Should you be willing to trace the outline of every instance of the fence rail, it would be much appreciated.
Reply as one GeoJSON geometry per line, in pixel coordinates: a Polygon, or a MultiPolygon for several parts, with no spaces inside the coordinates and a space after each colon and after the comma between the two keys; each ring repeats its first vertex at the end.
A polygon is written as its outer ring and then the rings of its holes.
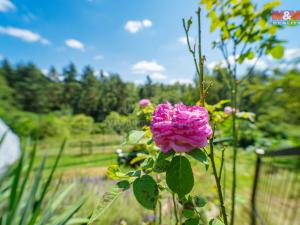
{"type": "Polygon", "coordinates": [[[251,220],[252,225],[300,225],[300,213],[298,212],[300,205],[300,184],[299,180],[300,168],[300,145],[299,147],[276,150],[276,151],[265,152],[260,149],[256,152],[257,156],[254,180],[252,193],[251,204],[252,211],[251,220]]]}

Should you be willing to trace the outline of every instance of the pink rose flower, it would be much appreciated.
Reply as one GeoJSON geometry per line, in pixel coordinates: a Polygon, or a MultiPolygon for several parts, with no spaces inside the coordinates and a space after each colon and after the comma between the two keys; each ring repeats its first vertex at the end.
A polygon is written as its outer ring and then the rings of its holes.
{"type": "Polygon", "coordinates": [[[150,105],[151,103],[149,99],[141,99],[139,102],[139,106],[142,108],[144,108],[150,105]]]}
{"type": "Polygon", "coordinates": [[[173,106],[169,103],[165,103],[157,106],[153,115],[150,127],[153,137],[153,139],[157,146],[161,148],[162,152],[166,153],[171,150],[173,150],[176,152],[188,152],[196,148],[201,148],[205,147],[208,143],[208,139],[212,134],[212,130],[209,124],[209,118],[207,110],[203,107],[199,106],[187,106],[181,103],[177,104],[173,106]]]}

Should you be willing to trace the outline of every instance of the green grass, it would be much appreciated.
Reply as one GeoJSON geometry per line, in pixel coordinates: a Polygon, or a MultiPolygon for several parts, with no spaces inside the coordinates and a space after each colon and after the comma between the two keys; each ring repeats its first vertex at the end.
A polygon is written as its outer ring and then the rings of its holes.
{"type": "MultiPolygon", "coordinates": [[[[106,167],[112,164],[116,164],[116,158],[115,149],[120,148],[128,150],[129,146],[122,146],[123,138],[119,136],[106,136],[102,137],[97,135],[74,140],[69,140],[64,153],[58,166],[59,172],[64,172],[64,183],[66,186],[74,182],[76,186],[75,191],[65,203],[66,205],[74,201],[78,196],[82,196],[85,193],[89,193],[90,196],[88,201],[80,212],[78,216],[87,216],[97,204],[102,196],[107,191],[116,183],[106,178],[106,167]],[[93,144],[93,154],[86,153],[82,154],[79,144],[81,140],[86,141],[91,141],[93,144]]],[[[256,156],[253,152],[239,151],[239,155],[237,169],[238,173],[237,184],[237,204],[236,202],[237,219],[236,224],[243,225],[248,225],[250,220],[250,201],[256,156]]],[[[117,199],[106,212],[95,224],[105,225],[116,224],[121,224],[122,220],[127,221],[127,224],[141,224],[142,221],[146,221],[148,216],[153,215],[153,211],[143,209],[135,200],[132,193],[132,190],[128,190],[117,199]]],[[[206,197],[209,203],[204,208],[208,218],[218,217],[218,200],[216,187],[212,173],[211,168],[206,171],[205,166],[193,160],[191,160],[195,178],[195,185],[193,189],[193,194],[206,197]]],[[[226,182],[221,182],[225,190],[225,202],[227,209],[227,214],[230,214],[230,210],[232,159],[232,153],[231,148],[227,148],[225,155],[225,170],[226,182]]],[[[39,144],[39,148],[38,157],[42,157],[46,152],[48,155],[47,164],[47,168],[52,165],[58,149],[59,141],[51,141],[39,144]]],[[[170,220],[172,211],[172,207],[169,201],[171,196],[164,196],[163,219],[164,224],[172,224],[175,222],[170,220]]],[[[216,150],[216,161],[218,167],[220,164],[220,151],[216,150]]]]}
{"type": "MultiPolygon", "coordinates": [[[[118,148],[123,147],[126,151],[127,147],[125,146],[120,146],[124,139],[120,136],[114,135],[115,136],[107,135],[92,135],[90,136],[84,137],[68,140],[62,157],[58,166],[58,171],[63,171],[75,169],[101,167],[106,167],[112,164],[116,163],[116,157],[115,150],[118,148]],[[91,146],[87,146],[81,147],[81,142],[87,143],[92,143],[91,146]]],[[[46,169],[51,167],[53,164],[62,140],[48,140],[40,143],[39,142],[38,149],[36,165],[37,166],[44,156],[47,155],[46,169]]]]}

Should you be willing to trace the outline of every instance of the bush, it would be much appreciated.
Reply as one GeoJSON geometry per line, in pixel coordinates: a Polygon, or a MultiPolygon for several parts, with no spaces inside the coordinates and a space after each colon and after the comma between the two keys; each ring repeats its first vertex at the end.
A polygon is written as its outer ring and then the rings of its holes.
{"type": "Polygon", "coordinates": [[[121,115],[116,112],[111,112],[106,118],[103,123],[104,125],[104,131],[105,133],[109,133],[112,131],[118,134],[120,134],[128,132],[133,129],[137,126],[137,120],[136,118],[131,116],[129,117],[121,115]]]}
{"type": "Polygon", "coordinates": [[[72,117],[70,123],[70,130],[71,134],[77,135],[82,134],[89,134],[91,133],[93,129],[93,125],[94,123],[93,118],[82,114],[80,114],[72,117]]]}
{"type": "Polygon", "coordinates": [[[53,115],[48,115],[41,118],[41,119],[39,123],[38,131],[37,135],[39,139],[43,139],[49,137],[59,137],[64,138],[69,137],[70,133],[69,129],[68,128],[67,123],[63,120],[53,115]]]}

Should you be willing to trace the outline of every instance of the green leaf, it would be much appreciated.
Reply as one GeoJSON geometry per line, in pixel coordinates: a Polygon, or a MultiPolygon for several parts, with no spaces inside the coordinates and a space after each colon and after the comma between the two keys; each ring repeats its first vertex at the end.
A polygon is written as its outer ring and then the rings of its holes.
{"type": "Polygon", "coordinates": [[[194,199],[195,205],[198,207],[204,207],[205,206],[207,202],[205,198],[204,197],[196,196],[194,199]]]}
{"type": "Polygon", "coordinates": [[[213,219],[209,221],[209,225],[224,225],[224,223],[217,219],[213,219]]]}
{"type": "Polygon", "coordinates": [[[142,163],[141,166],[143,169],[151,169],[153,167],[154,163],[154,159],[151,157],[146,158],[142,163]]]}
{"type": "Polygon", "coordinates": [[[124,191],[129,189],[130,188],[130,184],[129,181],[125,180],[118,182],[116,185],[121,189],[124,191]]]}
{"type": "Polygon", "coordinates": [[[160,152],[155,162],[153,170],[154,172],[161,173],[167,171],[168,166],[170,165],[170,161],[166,160],[166,158],[170,155],[163,154],[165,153],[160,152]]]}
{"type": "Polygon", "coordinates": [[[269,10],[275,8],[277,6],[281,5],[281,1],[274,1],[272,2],[271,2],[264,4],[263,8],[265,9],[263,10],[269,10]]]}
{"type": "Polygon", "coordinates": [[[141,170],[137,170],[135,171],[128,171],[130,172],[126,173],[126,176],[133,177],[140,177],[141,175],[141,170]]]}
{"type": "Polygon", "coordinates": [[[138,162],[145,160],[148,156],[147,154],[142,153],[138,153],[136,157],[131,160],[130,163],[132,165],[138,162]]]}
{"type": "Polygon", "coordinates": [[[136,179],[133,184],[133,191],[136,198],[139,203],[147,209],[151,209],[152,211],[155,207],[158,199],[158,197],[159,192],[157,184],[153,178],[151,176],[147,175],[143,175],[142,177],[136,179]]]}
{"type": "Polygon", "coordinates": [[[194,185],[194,179],[192,169],[189,161],[186,157],[182,156],[175,156],[172,160],[168,169],[166,173],[166,181],[168,186],[173,192],[177,193],[181,197],[189,193],[192,189],[194,185]]]}
{"type": "Polygon", "coordinates": [[[191,218],[187,220],[184,222],[184,225],[198,225],[199,223],[199,218],[191,218]]]}
{"type": "Polygon", "coordinates": [[[42,203],[43,202],[46,195],[47,191],[50,186],[54,173],[55,172],[61,157],[65,147],[66,141],[67,140],[64,140],[57,155],[54,163],[51,169],[50,175],[48,176],[47,180],[42,189],[40,197],[36,200],[34,209],[30,220],[28,224],[29,225],[34,225],[41,211],[41,207],[42,203]]]}
{"type": "Polygon", "coordinates": [[[140,131],[134,130],[130,132],[127,138],[127,144],[136,144],[144,137],[146,133],[145,131],[140,131]]]}
{"type": "Polygon", "coordinates": [[[210,164],[209,163],[207,154],[202,150],[200,149],[196,149],[192,151],[187,154],[191,156],[195,159],[206,165],[210,164]]]}
{"type": "Polygon", "coordinates": [[[120,171],[118,165],[111,165],[110,167],[109,165],[107,172],[108,176],[112,179],[118,179],[127,178],[129,177],[125,174],[121,172],[120,171]]]}
{"type": "Polygon", "coordinates": [[[270,53],[273,57],[273,58],[277,59],[281,59],[284,55],[284,49],[281,45],[277,45],[272,49],[271,49],[270,53]]]}
{"type": "Polygon", "coordinates": [[[253,59],[255,55],[254,52],[250,51],[247,55],[247,57],[250,61],[251,60],[253,59]]]}
{"type": "Polygon", "coordinates": [[[192,18],[191,16],[187,22],[187,29],[189,30],[192,24],[192,18]]]}
{"type": "Polygon", "coordinates": [[[193,217],[195,213],[194,210],[190,209],[183,209],[182,212],[183,216],[187,218],[192,218],[193,217]]]}
{"type": "Polygon", "coordinates": [[[120,188],[113,187],[110,191],[105,193],[103,197],[98,204],[96,208],[95,207],[90,217],[88,224],[92,224],[94,222],[106,212],[106,211],[114,202],[123,192],[120,189],[120,188]]]}
{"type": "Polygon", "coordinates": [[[217,104],[213,105],[214,109],[218,109],[223,108],[224,105],[230,102],[230,100],[226,99],[222,100],[220,100],[217,104]]]}
{"type": "Polygon", "coordinates": [[[66,212],[65,212],[57,218],[50,224],[52,225],[63,225],[67,224],[70,219],[75,215],[82,206],[86,200],[86,198],[84,197],[79,200],[79,201],[72,205],[67,208],[66,212]]]}
{"type": "Polygon", "coordinates": [[[85,218],[75,218],[71,219],[67,224],[69,225],[76,224],[84,225],[89,223],[89,219],[85,218]]]}
{"type": "Polygon", "coordinates": [[[214,30],[218,27],[218,23],[214,23],[216,22],[212,23],[211,22],[210,28],[210,32],[216,31],[214,30]]]}
{"type": "Polygon", "coordinates": [[[73,184],[69,186],[58,195],[56,195],[50,200],[48,208],[47,207],[44,215],[43,213],[41,220],[38,224],[39,225],[43,225],[47,224],[48,220],[53,216],[54,217],[55,210],[60,206],[62,202],[72,189],[73,189],[75,185],[73,182],[73,184]]]}

